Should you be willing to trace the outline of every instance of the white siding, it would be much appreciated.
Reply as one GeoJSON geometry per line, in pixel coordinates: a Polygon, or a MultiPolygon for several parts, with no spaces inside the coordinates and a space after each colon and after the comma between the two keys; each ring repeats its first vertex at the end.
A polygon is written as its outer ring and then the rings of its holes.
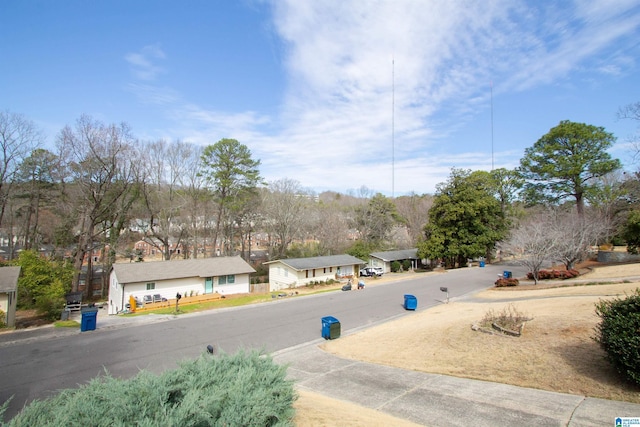
{"type": "Polygon", "coordinates": [[[7,327],[14,327],[15,325],[16,310],[17,304],[17,291],[10,291],[7,293],[0,293],[0,309],[4,314],[0,320],[3,320],[7,327]]]}
{"type": "Polygon", "coordinates": [[[0,293],[0,310],[4,312],[5,314],[8,313],[8,294],[4,293],[0,293]]]}
{"type": "Polygon", "coordinates": [[[298,278],[295,270],[282,263],[269,264],[269,275],[270,291],[276,291],[293,287],[297,285],[298,278]]]}
{"type": "MultiPolygon", "coordinates": [[[[184,278],[151,282],[142,282],[125,284],[124,289],[122,285],[118,283],[114,273],[112,270],[111,279],[111,285],[109,291],[109,314],[114,314],[123,309],[123,306],[129,302],[129,297],[132,296],[142,302],[145,295],[151,295],[160,294],[162,298],[169,300],[175,300],[177,292],[184,296],[190,296],[193,290],[193,295],[203,295],[205,290],[205,278],[197,277],[184,278]],[[155,289],[147,290],[147,283],[155,283],[155,289]]],[[[235,283],[222,285],[218,285],[218,277],[214,277],[213,288],[213,293],[218,293],[222,295],[228,295],[242,293],[249,293],[250,289],[249,282],[249,274],[235,274],[235,283]]]]}
{"type": "MultiPolygon", "coordinates": [[[[222,295],[227,295],[243,293],[250,293],[249,274],[242,274],[240,275],[235,275],[235,283],[231,284],[228,283],[220,285],[219,282],[219,277],[214,278],[214,287],[213,291],[218,293],[222,295]]],[[[203,290],[204,288],[204,281],[203,283],[203,290]]]]}
{"type": "Polygon", "coordinates": [[[108,314],[117,314],[117,312],[123,309],[123,289],[116,276],[115,271],[112,270],[110,276],[109,293],[109,299],[108,314]]]}
{"type": "Polygon", "coordinates": [[[347,276],[354,275],[355,270],[353,265],[328,267],[297,271],[283,263],[275,262],[269,265],[269,275],[270,291],[275,291],[297,287],[301,287],[313,282],[324,282],[330,279],[335,279],[339,271],[340,276],[347,276]]]}

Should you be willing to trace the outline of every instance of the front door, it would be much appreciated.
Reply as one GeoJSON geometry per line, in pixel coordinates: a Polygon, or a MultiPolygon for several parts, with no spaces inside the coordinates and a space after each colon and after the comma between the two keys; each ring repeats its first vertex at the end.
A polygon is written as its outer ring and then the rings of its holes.
{"type": "Polygon", "coordinates": [[[213,293],[213,279],[212,277],[208,277],[206,278],[205,279],[205,294],[208,294],[213,293]]]}

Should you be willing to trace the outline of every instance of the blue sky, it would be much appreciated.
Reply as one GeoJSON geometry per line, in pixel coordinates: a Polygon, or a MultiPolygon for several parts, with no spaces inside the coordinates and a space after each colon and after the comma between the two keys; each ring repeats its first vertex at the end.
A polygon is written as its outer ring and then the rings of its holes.
{"type": "Polygon", "coordinates": [[[628,138],[638,130],[638,123],[616,119],[617,108],[640,100],[640,2],[633,0],[518,1],[336,0],[229,1],[7,0],[0,3],[0,109],[25,115],[44,130],[49,148],[53,149],[57,133],[86,113],[106,123],[128,122],[138,139],[178,139],[200,145],[212,144],[223,138],[234,138],[250,148],[268,182],[290,177],[311,190],[348,192],[363,187],[390,196],[434,192],[436,184],[447,180],[452,167],[475,170],[517,166],[524,151],[563,119],[602,126],[619,139],[610,154],[621,159],[629,171],[638,169],[630,160],[628,138]]]}

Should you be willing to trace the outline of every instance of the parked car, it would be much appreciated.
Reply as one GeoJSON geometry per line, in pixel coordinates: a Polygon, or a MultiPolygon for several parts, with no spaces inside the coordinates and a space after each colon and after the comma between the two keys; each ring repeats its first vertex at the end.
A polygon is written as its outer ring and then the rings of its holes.
{"type": "Polygon", "coordinates": [[[360,276],[368,277],[377,276],[381,276],[382,272],[372,267],[366,267],[362,269],[361,269],[359,273],[360,276]]]}

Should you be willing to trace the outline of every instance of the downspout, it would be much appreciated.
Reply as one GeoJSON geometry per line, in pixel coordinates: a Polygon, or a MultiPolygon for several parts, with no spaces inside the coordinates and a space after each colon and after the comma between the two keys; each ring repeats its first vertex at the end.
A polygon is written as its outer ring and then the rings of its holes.
{"type": "MultiPolygon", "coordinates": [[[[125,298],[124,299],[125,291],[125,284],[122,284],[122,303],[121,307],[123,311],[124,310],[125,304],[124,302],[125,298]]],[[[117,311],[118,311],[116,308],[116,314],[118,314],[117,311]]]]}

